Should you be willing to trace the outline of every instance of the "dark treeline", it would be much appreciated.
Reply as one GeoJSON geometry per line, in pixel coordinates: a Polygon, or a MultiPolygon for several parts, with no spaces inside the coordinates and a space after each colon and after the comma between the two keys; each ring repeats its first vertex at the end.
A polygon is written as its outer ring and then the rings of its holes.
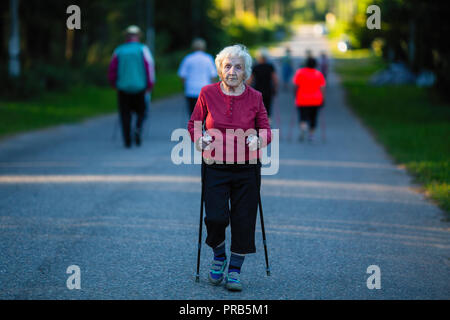
{"type": "Polygon", "coordinates": [[[0,0],[0,95],[5,96],[16,92],[23,96],[49,89],[62,89],[74,83],[92,83],[98,85],[106,85],[106,69],[113,49],[123,41],[123,31],[129,24],[136,24],[145,32],[142,40],[146,40],[147,27],[151,25],[154,29],[154,36],[150,42],[159,72],[176,69],[180,60],[189,50],[189,45],[194,37],[201,36],[207,40],[209,52],[214,54],[226,44],[241,43],[251,46],[281,38],[289,30],[288,26],[290,22],[324,21],[327,13],[331,12],[336,16],[338,25],[353,41],[354,47],[371,47],[375,40],[385,57],[389,61],[405,61],[415,73],[429,69],[436,74],[438,87],[448,94],[450,85],[450,48],[445,40],[450,30],[450,19],[446,18],[450,11],[450,2],[442,0],[171,0],[0,0]],[[21,76],[19,80],[8,79],[9,40],[11,20],[10,5],[12,1],[19,2],[20,50],[21,76]],[[366,26],[366,7],[376,3],[381,9],[382,30],[368,30],[366,26]],[[68,31],[66,27],[67,14],[65,9],[73,3],[81,8],[81,30],[68,31]]]}
{"type": "Polygon", "coordinates": [[[244,43],[248,46],[270,41],[286,33],[290,12],[289,8],[290,0],[236,0],[232,1],[200,0],[49,0],[16,0],[19,4],[20,48],[21,75],[19,79],[8,79],[8,47],[11,21],[10,4],[12,0],[0,2],[1,17],[0,34],[1,87],[3,96],[17,91],[21,96],[31,95],[42,90],[63,89],[74,83],[83,83],[90,82],[97,85],[106,85],[106,69],[114,48],[124,40],[123,30],[129,25],[136,24],[143,30],[142,40],[150,45],[156,58],[156,66],[159,71],[175,70],[183,55],[188,51],[193,38],[199,36],[205,38],[208,44],[208,51],[214,53],[225,45],[238,42],[244,43]],[[81,10],[81,30],[70,31],[66,27],[66,21],[70,14],[65,13],[69,5],[78,5],[81,10]],[[148,38],[147,31],[150,25],[154,31],[148,38]]]}

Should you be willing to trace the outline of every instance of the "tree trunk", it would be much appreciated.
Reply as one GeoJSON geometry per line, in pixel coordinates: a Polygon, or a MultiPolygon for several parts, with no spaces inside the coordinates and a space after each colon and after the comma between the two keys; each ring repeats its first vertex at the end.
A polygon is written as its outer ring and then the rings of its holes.
{"type": "Polygon", "coordinates": [[[18,77],[20,74],[20,47],[19,24],[19,19],[18,14],[19,0],[10,0],[10,15],[11,27],[9,43],[9,75],[12,77],[18,77]]]}
{"type": "Polygon", "coordinates": [[[155,46],[155,37],[154,16],[154,0],[146,0],[146,42],[147,46],[151,49],[152,54],[154,54],[155,46]]]}
{"type": "Polygon", "coordinates": [[[244,12],[244,5],[243,0],[235,0],[234,3],[235,12],[235,16],[239,18],[240,16],[241,18],[244,12]]]}

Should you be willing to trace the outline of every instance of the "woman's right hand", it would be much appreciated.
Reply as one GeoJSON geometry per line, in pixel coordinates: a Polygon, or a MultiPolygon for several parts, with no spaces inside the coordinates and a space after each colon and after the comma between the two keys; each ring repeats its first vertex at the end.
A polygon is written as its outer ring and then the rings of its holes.
{"type": "Polygon", "coordinates": [[[209,134],[205,133],[203,136],[198,139],[196,143],[196,147],[198,151],[207,150],[209,149],[209,146],[212,142],[212,138],[209,134]]]}

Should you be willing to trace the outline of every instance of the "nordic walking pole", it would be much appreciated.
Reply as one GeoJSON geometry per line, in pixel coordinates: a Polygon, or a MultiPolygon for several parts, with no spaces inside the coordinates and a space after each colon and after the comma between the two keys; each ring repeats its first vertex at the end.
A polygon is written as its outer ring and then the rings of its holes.
{"type": "MultiPolygon", "coordinates": [[[[201,167],[201,200],[200,213],[199,228],[198,245],[197,266],[196,273],[196,277],[195,281],[199,283],[199,279],[200,275],[199,276],[200,262],[201,251],[202,235],[203,216],[204,202],[204,185],[206,169],[206,165],[204,161],[203,154],[203,150],[202,148],[201,155],[201,162],[202,160],[201,167]]],[[[206,115],[203,122],[202,129],[202,133],[206,130],[205,126],[206,119],[206,115]]]]}
{"type": "Polygon", "coordinates": [[[325,118],[324,114],[323,114],[325,110],[324,111],[324,106],[320,107],[322,110],[318,111],[320,112],[320,118],[321,130],[321,134],[322,142],[326,142],[326,137],[325,128],[326,130],[325,118]]]}
{"type": "Polygon", "coordinates": [[[260,217],[262,235],[264,248],[265,255],[266,269],[267,276],[270,276],[270,270],[268,258],[268,253],[266,240],[264,223],[263,214],[262,204],[260,192],[261,180],[261,172],[260,174],[261,167],[259,164],[256,168],[256,174],[258,190],[258,194],[260,217]]]}
{"type": "Polygon", "coordinates": [[[282,133],[281,126],[280,113],[279,104],[277,103],[273,106],[276,108],[274,108],[275,110],[276,120],[280,135],[280,140],[282,140],[282,133]]]}
{"type": "Polygon", "coordinates": [[[319,115],[319,120],[322,142],[325,143],[326,141],[326,136],[325,132],[326,130],[324,110],[325,112],[325,93],[323,93],[323,100],[321,106],[319,106],[319,111],[318,109],[319,115]]]}
{"type": "Polygon", "coordinates": [[[146,105],[145,109],[145,113],[143,122],[142,127],[143,125],[142,131],[143,129],[143,135],[146,139],[147,138],[149,137],[150,123],[150,117],[151,97],[151,93],[148,92],[148,90],[145,94],[145,105],[146,105]]]}
{"type": "Polygon", "coordinates": [[[262,233],[264,249],[265,253],[266,269],[267,276],[270,276],[270,270],[268,258],[268,254],[266,241],[264,224],[262,206],[261,199],[259,196],[259,201],[260,217],[262,233]]]}
{"type": "Polygon", "coordinates": [[[295,124],[295,118],[294,120],[295,114],[295,108],[296,108],[295,106],[291,115],[289,131],[288,137],[288,141],[291,142],[292,140],[293,129],[295,124]]]}
{"type": "Polygon", "coordinates": [[[203,157],[202,155],[201,174],[201,200],[200,213],[199,228],[198,245],[197,266],[196,273],[196,277],[195,281],[199,283],[199,278],[200,258],[201,254],[202,234],[203,217],[204,189],[204,183],[205,165],[203,161],[203,157]]]}
{"type": "Polygon", "coordinates": [[[112,138],[111,138],[113,142],[116,140],[116,132],[118,128],[120,128],[121,123],[120,122],[120,117],[118,117],[117,121],[114,122],[113,132],[112,134],[112,138]]]}

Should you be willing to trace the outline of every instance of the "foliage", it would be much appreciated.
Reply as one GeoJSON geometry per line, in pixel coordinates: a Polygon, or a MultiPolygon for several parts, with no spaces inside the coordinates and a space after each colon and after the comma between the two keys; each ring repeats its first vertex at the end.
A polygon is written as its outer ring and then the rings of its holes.
{"type": "Polygon", "coordinates": [[[244,44],[248,47],[257,45],[258,44],[270,42],[283,39],[289,32],[289,29],[284,25],[280,23],[267,23],[263,25],[258,24],[255,17],[249,14],[246,14],[241,19],[237,18],[232,18],[227,28],[227,33],[231,43],[240,43],[244,44]]]}
{"type": "MultiPolygon", "coordinates": [[[[214,54],[226,45],[237,42],[250,46],[263,42],[272,41],[286,34],[289,12],[288,7],[291,0],[237,0],[232,2],[216,0],[174,0],[168,1],[146,0],[57,0],[28,0],[19,2],[22,76],[18,79],[12,80],[8,79],[6,67],[0,70],[1,82],[0,95],[8,98],[33,96],[48,90],[53,91],[60,91],[81,83],[87,85],[107,85],[107,69],[113,49],[124,41],[124,29],[131,24],[137,24],[143,32],[142,40],[146,43],[147,24],[153,24],[155,30],[154,41],[150,44],[154,49],[153,54],[155,58],[157,74],[171,73],[176,70],[183,56],[190,51],[190,45],[193,37],[203,37],[208,43],[208,52],[214,54]],[[67,17],[66,8],[74,3],[81,8],[81,30],[68,31],[65,25],[67,17]],[[284,12],[282,17],[275,9],[284,12]]],[[[5,23],[0,25],[0,61],[2,66],[8,66],[8,44],[10,15],[8,1],[2,1],[0,7],[5,23]]]]}
{"type": "MultiPolygon", "coordinates": [[[[437,86],[441,92],[450,97],[450,48],[445,41],[446,35],[450,33],[450,20],[446,18],[444,12],[450,12],[450,3],[446,1],[399,0],[361,0],[356,2],[351,11],[351,19],[346,20],[338,15],[338,20],[332,33],[335,37],[339,34],[347,34],[352,41],[352,46],[358,48],[373,48],[381,52],[387,61],[402,61],[408,64],[413,71],[417,73],[426,70],[432,70],[437,76],[437,86]],[[369,5],[378,5],[381,10],[381,30],[369,30],[366,25],[367,14],[366,10],[369,5]]],[[[337,3],[345,1],[338,0],[337,3]]]]}
{"type": "MultiPolygon", "coordinates": [[[[66,90],[57,92],[39,91],[39,99],[34,99],[6,100],[0,101],[0,137],[2,137],[23,131],[32,130],[56,125],[66,123],[71,123],[90,117],[113,112],[117,110],[117,103],[115,91],[109,88],[84,84],[80,86],[77,85],[68,87],[66,90]]],[[[152,102],[181,91],[182,86],[175,73],[165,73],[159,76],[158,82],[152,93],[152,102]]]]}
{"type": "Polygon", "coordinates": [[[347,90],[349,102],[352,108],[374,132],[377,138],[398,163],[404,165],[424,187],[427,194],[436,201],[446,210],[450,213],[450,150],[448,146],[447,138],[450,134],[450,128],[448,124],[450,120],[450,106],[440,98],[433,90],[411,86],[382,86],[378,87],[370,86],[367,80],[375,72],[385,67],[385,63],[379,58],[365,56],[365,58],[339,59],[336,64],[336,70],[341,76],[343,85],[347,90]]]}

